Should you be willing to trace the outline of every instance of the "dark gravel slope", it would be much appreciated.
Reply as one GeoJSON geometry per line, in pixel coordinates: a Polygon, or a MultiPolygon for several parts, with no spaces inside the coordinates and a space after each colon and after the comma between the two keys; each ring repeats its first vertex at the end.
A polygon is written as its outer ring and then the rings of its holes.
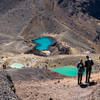
{"type": "Polygon", "coordinates": [[[58,73],[50,71],[51,70],[46,70],[42,68],[43,69],[35,68],[24,68],[22,69],[10,69],[7,71],[8,73],[11,77],[13,81],[32,81],[30,80],[37,81],[42,81],[51,80],[58,79],[62,79],[65,77],[63,76],[58,74],[58,73]]]}
{"type": "Polygon", "coordinates": [[[14,87],[11,79],[10,76],[8,76],[7,72],[3,70],[0,70],[0,100],[18,100],[18,99],[16,95],[13,90],[14,90],[14,87]]]}

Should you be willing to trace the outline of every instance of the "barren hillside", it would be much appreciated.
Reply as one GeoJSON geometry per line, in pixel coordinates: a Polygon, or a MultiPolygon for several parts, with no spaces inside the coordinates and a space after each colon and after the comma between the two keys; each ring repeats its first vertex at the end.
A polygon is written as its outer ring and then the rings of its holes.
{"type": "Polygon", "coordinates": [[[99,14],[99,4],[100,2],[97,0],[60,0],[57,1],[53,0],[50,1],[50,0],[47,1],[43,0],[45,4],[46,8],[45,10],[44,8],[44,12],[40,13],[38,11],[38,14],[34,17],[33,18],[28,25],[24,28],[23,28],[22,32],[21,32],[25,39],[29,38],[33,39],[39,37],[41,34],[41,36],[45,33],[51,34],[53,35],[57,35],[54,37],[58,39],[57,40],[63,41],[67,43],[72,47],[73,47],[79,50],[80,51],[88,50],[92,52],[98,52],[100,48],[97,47],[100,46],[100,29],[99,22],[100,15],[98,14],[96,14],[95,9],[99,14]]]}
{"type": "Polygon", "coordinates": [[[19,50],[19,46],[15,47],[15,45],[20,45],[21,43],[18,37],[19,36],[21,35],[22,36],[26,39],[34,39],[40,36],[43,36],[43,34],[51,36],[51,35],[55,37],[58,41],[62,42],[66,42],[67,44],[73,48],[74,48],[79,51],[89,51],[98,53],[100,49],[100,23],[99,18],[100,20],[100,13],[99,15],[100,10],[99,3],[100,5],[100,1],[98,0],[51,0],[0,0],[0,42],[1,46],[0,48],[3,52],[4,51],[2,47],[5,43],[9,46],[5,49],[9,49],[7,50],[13,52],[18,52],[19,50]],[[11,43],[9,44],[6,43],[11,43]],[[18,48],[17,50],[15,49],[18,48]]]}
{"type": "Polygon", "coordinates": [[[0,0],[0,40],[1,38],[0,43],[4,42],[2,43],[7,43],[5,42],[12,39],[16,39],[16,38],[18,34],[26,24],[28,24],[31,19],[32,19],[36,12],[39,7],[37,6],[38,4],[37,0],[0,0]]]}

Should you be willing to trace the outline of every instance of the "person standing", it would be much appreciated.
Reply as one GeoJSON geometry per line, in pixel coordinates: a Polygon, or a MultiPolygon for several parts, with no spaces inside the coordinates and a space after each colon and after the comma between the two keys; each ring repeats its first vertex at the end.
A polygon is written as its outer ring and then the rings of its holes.
{"type": "Polygon", "coordinates": [[[82,84],[82,79],[84,70],[84,66],[82,58],[78,63],[77,65],[78,71],[78,83],[79,85],[82,84]]]}
{"type": "Polygon", "coordinates": [[[6,62],[2,65],[3,69],[5,69],[7,68],[7,62],[6,62]]]}
{"type": "Polygon", "coordinates": [[[89,83],[90,82],[90,78],[92,69],[92,67],[94,64],[93,60],[88,56],[86,56],[86,60],[87,59],[85,62],[86,72],[86,83],[89,83]]]}

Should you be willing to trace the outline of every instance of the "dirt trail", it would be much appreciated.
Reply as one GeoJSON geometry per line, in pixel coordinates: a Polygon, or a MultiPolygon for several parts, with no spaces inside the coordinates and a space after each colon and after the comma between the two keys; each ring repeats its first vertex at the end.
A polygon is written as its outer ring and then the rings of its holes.
{"type": "MultiPolygon", "coordinates": [[[[86,84],[82,86],[81,87],[77,85],[77,78],[70,78],[58,80],[41,81],[39,82],[29,81],[25,82],[27,81],[21,82],[22,81],[16,82],[15,81],[15,86],[17,95],[19,96],[21,100],[81,100],[79,99],[84,100],[100,100],[100,94],[99,96],[100,90],[100,77],[99,79],[100,73],[97,74],[93,74],[92,77],[91,81],[92,80],[97,81],[97,85],[94,81],[93,85],[91,82],[91,86],[86,85],[86,84]]],[[[83,83],[85,78],[85,76],[83,79],[83,83]]]]}
{"type": "MultiPolygon", "coordinates": [[[[10,64],[14,63],[18,63],[25,64],[25,65],[29,64],[29,66],[24,66],[27,67],[28,67],[33,64],[34,66],[30,66],[36,68],[38,66],[41,68],[38,70],[33,70],[35,69],[33,68],[27,68],[20,70],[12,70],[14,69],[9,70],[10,76],[12,76],[12,79],[14,83],[16,89],[16,93],[21,100],[50,100],[50,98],[53,98],[53,100],[91,100],[100,100],[100,72],[98,73],[93,73],[91,79],[91,81],[95,81],[91,83],[91,87],[86,84],[82,85],[81,87],[77,85],[77,77],[75,78],[71,78],[65,77],[61,78],[56,78],[56,76],[58,77],[58,75],[54,74],[50,72],[46,72],[46,70],[42,69],[42,64],[46,64],[45,61],[47,61],[51,68],[54,68],[53,64],[54,65],[56,65],[56,67],[66,66],[71,64],[74,65],[75,65],[77,61],[81,58],[85,59],[85,56],[87,55],[63,55],[48,57],[41,57],[33,55],[26,55],[22,54],[20,55],[14,55],[7,57],[9,56],[2,58],[1,60],[1,64],[4,60],[6,61],[10,64]],[[97,81],[97,85],[96,83],[97,81]],[[35,62],[35,65],[34,64],[35,62]]],[[[98,62],[98,68],[100,68],[100,58],[99,60],[100,54],[98,55],[91,55],[90,54],[91,58],[95,61],[95,67],[98,62]]],[[[85,75],[83,78],[83,83],[85,83],[85,75]]]]}

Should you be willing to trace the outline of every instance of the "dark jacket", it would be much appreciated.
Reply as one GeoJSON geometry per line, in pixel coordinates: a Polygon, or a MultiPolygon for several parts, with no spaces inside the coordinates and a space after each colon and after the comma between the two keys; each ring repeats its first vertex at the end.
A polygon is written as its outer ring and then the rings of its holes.
{"type": "Polygon", "coordinates": [[[94,64],[93,60],[89,58],[89,59],[85,61],[85,64],[86,70],[92,70],[92,65],[94,65],[94,64]]]}
{"type": "Polygon", "coordinates": [[[84,71],[84,64],[82,62],[78,62],[77,66],[78,70],[78,73],[83,73],[84,71]]]}

